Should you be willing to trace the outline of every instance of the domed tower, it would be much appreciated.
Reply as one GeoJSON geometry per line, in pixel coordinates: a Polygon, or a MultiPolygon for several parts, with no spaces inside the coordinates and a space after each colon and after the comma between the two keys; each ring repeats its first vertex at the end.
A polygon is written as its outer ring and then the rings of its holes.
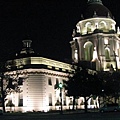
{"type": "Polygon", "coordinates": [[[78,63],[78,62],[82,65],[86,66],[87,68],[94,69],[100,71],[100,70],[107,71],[111,69],[111,67],[113,67],[115,71],[116,70],[120,68],[120,62],[119,64],[120,58],[120,47],[119,28],[118,28],[117,32],[115,27],[116,23],[114,20],[112,15],[108,8],[106,8],[103,4],[101,0],[88,0],[87,7],[84,11],[83,15],[82,16],[83,19],[76,24],[76,30],[73,31],[73,36],[72,34],[73,40],[69,43],[71,44],[72,52],[72,56],[73,62],[78,63]]]}

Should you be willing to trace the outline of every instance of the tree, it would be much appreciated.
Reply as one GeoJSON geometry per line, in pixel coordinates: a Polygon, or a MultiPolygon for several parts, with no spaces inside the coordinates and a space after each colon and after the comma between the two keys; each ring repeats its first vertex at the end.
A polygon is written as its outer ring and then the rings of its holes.
{"type": "Polygon", "coordinates": [[[110,80],[111,78],[111,85],[112,91],[112,95],[115,99],[115,104],[116,102],[116,101],[119,97],[120,89],[120,71],[114,71],[111,75],[110,80]]]}
{"type": "MultiPolygon", "coordinates": [[[[99,79],[101,79],[102,86],[101,84],[102,88],[102,91],[101,96],[104,97],[103,101],[104,99],[103,103],[110,102],[110,99],[113,98],[116,100],[114,102],[116,103],[117,98],[118,99],[120,91],[120,78],[119,80],[120,76],[120,71],[116,71],[110,72],[108,71],[104,72],[106,71],[102,71],[98,72],[98,74],[99,79]]],[[[112,100],[111,102],[113,102],[112,100]]]]}
{"type": "MultiPolygon", "coordinates": [[[[23,79],[18,77],[14,78],[9,77],[11,76],[6,76],[3,74],[1,74],[1,88],[2,98],[2,102],[3,112],[5,112],[5,99],[8,94],[12,94],[10,93],[14,91],[15,92],[22,92],[19,86],[23,81],[23,79]]],[[[10,106],[14,104],[13,103],[12,104],[10,100],[8,103],[8,106],[12,107],[10,106]]]]}
{"type": "Polygon", "coordinates": [[[85,108],[85,112],[87,112],[87,102],[91,96],[96,95],[98,95],[98,91],[99,93],[101,88],[100,86],[96,92],[96,84],[100,83],[96,81],[97,77],[95,74],[91,74],[87,71],[89,70],[85,68],[80,69],[82,68],[77,67],[77,69],[76,69],[74,74],[67,79],[69,80],[65,82],[66,86],[65,84],[65,88],[67,91],[67,96],[73,96],[73,108],[74,110],[75,101],[76,97],[84,97],[85,104],[84,102],[85,108]]]}

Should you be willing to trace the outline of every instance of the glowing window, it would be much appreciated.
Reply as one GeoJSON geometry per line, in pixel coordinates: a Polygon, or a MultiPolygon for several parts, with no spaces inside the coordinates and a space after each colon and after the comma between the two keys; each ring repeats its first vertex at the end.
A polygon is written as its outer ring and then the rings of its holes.
{"type": "Polygon", "coordinates": [[[107,48],[105,48],[105,56],[106,60],[110,60],[110,50],[107,46],[107,48]]]}
{"type": "Polygon", "coordinates": [[[93,48],[93,43],[89,41],[85,43],[84,46],[84,52],[85,60],[87,61],[91,61],[93,58],[93,50],[94,46],[93,48]]]}
{"type": "Polygon", "coordinates": [[[99,27],[102,29],[106,29],[106,22],[105,21],[101,21],[99,24],[99,27]]]}
{"type": "Polygon", "coordinates": [[[107,45],[108,43],[108,39],[106,37],[104,40],[104,44],[107,45]]]}
{"type": "Polygon", "coordinates": [[[91,32],[91,26],[92,26],[91,22],[87,22],[85,25],[86,29],[87,27],[87,32],[91,32]]]}

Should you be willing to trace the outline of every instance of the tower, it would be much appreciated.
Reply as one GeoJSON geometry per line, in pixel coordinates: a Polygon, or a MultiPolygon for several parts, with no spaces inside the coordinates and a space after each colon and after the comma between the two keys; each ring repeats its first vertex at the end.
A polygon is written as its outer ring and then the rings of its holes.
{"type": "Polygon", "coordinates": [[[83,16],[82,14],[83,19],[76,24],[76,30],[73,31],[73,35],[72,36],[73,38],[71,42],[70,41],[72,52],[72,59],[74,63],[79,63],[79,64],[91,69],[97,70],[98,71],[102,70],[104,71],[108,71],[112,68],[111,67],[115,70],[119,69],[120,67],[120,45],[119,30],[119,26],[116,31],[116,23],[109,9],[104,6],[101,0],[88,0],[87,4],[87,8],[84,11],[83,16]]]}

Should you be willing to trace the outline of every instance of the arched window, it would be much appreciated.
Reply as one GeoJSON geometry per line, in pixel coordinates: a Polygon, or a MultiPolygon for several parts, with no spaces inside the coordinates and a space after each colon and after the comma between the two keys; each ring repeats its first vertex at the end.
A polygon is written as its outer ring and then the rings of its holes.
{"type": "Polygon", "coordinates": [[[91,22],[87,22],[85,25],[85,27],[86,27],[90,28],[91,26],[91,22]]]}
{"type": "Polygon", "coordinates": [[[105,21],[101,21],[99,24],[99,28],[102,29],[106,29],[106,22],[105,21]]]}
{"type": "Polygon", "coordinates": [[[106,60],[110,60],[110,50],[107,46],[107,48],[105,48],[105,58],[106,60]]]}
{"type": "Polygon", "coordinates": [[[89,41],[85,43],[84,46],[84,59],[87,61],[91,61],[93,58],[93,43],[89,41]]]}
{"type": "Polygon", "coordinates": [[[87,22],[85,25],[86,29],[87,27],[87,32],[91,32],[91,26],[92,26],[91,22],[87,22]]]}

